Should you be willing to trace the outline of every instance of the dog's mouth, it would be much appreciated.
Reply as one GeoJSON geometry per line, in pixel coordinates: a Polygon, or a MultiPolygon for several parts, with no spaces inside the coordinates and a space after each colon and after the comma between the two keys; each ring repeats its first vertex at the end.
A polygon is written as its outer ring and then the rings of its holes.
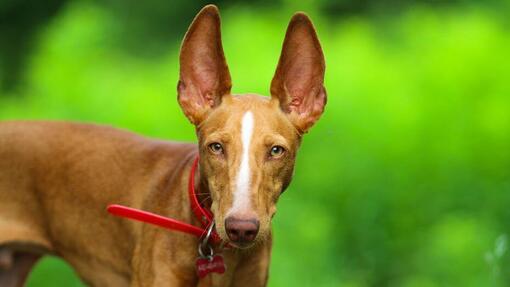
{"type": "Polygon", "coordinates": [[[228,244],[234,248],[239,249],[245,250],[249,249],[255,245],[255,242],[234,242],[229,240],[228,243],[228,244]]]}

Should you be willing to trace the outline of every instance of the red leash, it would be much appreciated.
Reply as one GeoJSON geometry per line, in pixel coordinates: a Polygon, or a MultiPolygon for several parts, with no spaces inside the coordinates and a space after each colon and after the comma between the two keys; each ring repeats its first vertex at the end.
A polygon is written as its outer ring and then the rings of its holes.
{"type": "Polygon", "coordinates": [[[116,204],[108,205],[107,211],[113,215],[147,223],[161,227],[190,234],[200,237],[205,234],[205,230],[189,224],[170,218],[158,215],[153,213],[116,204]]]}
{"type": "MultiPolygon", "coordinates": [[[[112,204],[107,207],[107,211],[113,215],[151,224],[164,228],[190,234],[200,238],[204,237],[213,223],[213,214],[208,210],[202,207],[198,200],[195,190],[195,173],[198,166],[198,155],[192,166],[190,172],[188,186],[188,191],[191,208],[193,212],[202,225],[202,228],[177,220],[159,215],[149,212],[116,204],[112,204]]],[[[217,230],[212,230],[210,237],[212,244],[220,244],[221,240],[216,231],[217,230]]]]}

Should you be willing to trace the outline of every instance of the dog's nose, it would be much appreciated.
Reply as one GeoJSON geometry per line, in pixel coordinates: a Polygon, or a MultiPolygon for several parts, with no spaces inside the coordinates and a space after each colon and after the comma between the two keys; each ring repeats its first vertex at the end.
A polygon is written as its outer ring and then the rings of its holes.
{"type": "Polygon", "coordinates": [[[228,236],[231,241],[235,243],[249,243],[253,241],[256,237],[258,233],[259,229],[259,222],[256,218],[248,219],[238,219],[234,217],[227,217],[225,221],[225,228],[228,236]]]}

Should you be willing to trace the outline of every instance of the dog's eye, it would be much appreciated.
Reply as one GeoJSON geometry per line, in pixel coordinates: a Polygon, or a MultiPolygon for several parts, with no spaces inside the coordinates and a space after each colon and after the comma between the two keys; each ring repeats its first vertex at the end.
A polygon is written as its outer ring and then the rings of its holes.
{"type": "Polygon", "coordinates": [[[283,147],[276,145],[272,147],[271,146],[270,155],[273,158],[278,158],[282,156],[284,154],[285,150],[283,147]]]}
{"type": "Polygon", "coordinates": [[[223,152],[223,146],[219,143],[216,142],[209,144],[209,146],[208,146],[211,152],[213,152],[215,154],[222,154],[223,152]]]}

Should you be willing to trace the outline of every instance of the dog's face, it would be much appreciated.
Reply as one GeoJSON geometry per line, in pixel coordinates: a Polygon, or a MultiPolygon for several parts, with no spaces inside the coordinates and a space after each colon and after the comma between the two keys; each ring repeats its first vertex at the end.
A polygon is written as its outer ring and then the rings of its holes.
{"type": "Polygon", "coordinates": [[[281,56],[271,86],[272,98],[252,94],[234,95],[230,94],[231,82],[221,43],[220,20],[216,6],[208,5],[199,13],[188,30],[181,48],[180,63],[180,79],[178,87],[179,102],[185,114],[196,127],[199,143],[201,176],[209,189],[212,202],[211,210],[214,214],[217,230],[220,236],[235,246],[243,248],[248,247],[258,240],[262,240],[270,234],[270,222],[276,211],[276,202],[291,180],[295,158],[302,136],[318,119],[323,112],[326,101],[326,94],[323,83],[325,65],[321,48],[312,23],[306,15],[298,13],[291,19],[284,42],[281,56]]]}

